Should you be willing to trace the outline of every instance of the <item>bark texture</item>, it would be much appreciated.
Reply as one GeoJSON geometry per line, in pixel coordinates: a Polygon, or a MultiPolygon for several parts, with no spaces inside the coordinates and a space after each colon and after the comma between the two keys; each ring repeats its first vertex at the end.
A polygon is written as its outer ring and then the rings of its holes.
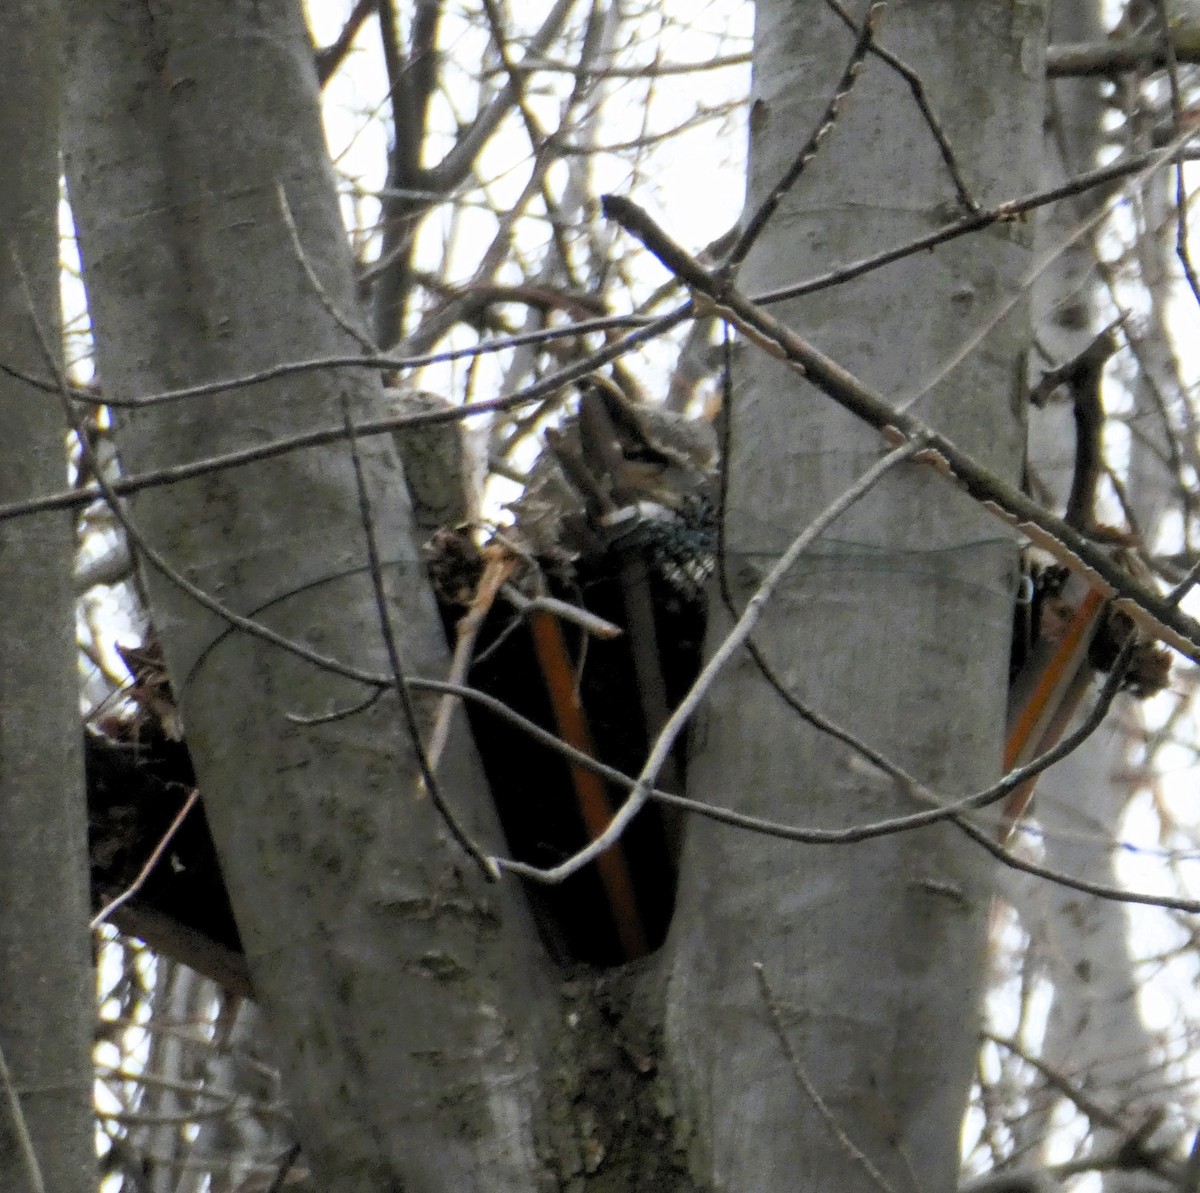
{"type": "MultiPolygon", "coordinates": [[[[743,1190],[782,1188],[875,1189],[879,1173],[895,1188],[947,1189],[957,1180],[960,1123],[972,1073],[991,875],[985,857],[950,829],[925,830],[844,847],[797,846],[692,824],[674,933],[667,1036],[698,1164],[716,1187],[743,1190]],[[761,961],[795,1060],[788,1058],[754,977],[761,961]]],[[[831,528],[798,566],[756,634],[761,651],[788,686],[942,792],[962,795],[998,775],[1015,557],[1013,543],[954,489],[922,469],[903,465],[831,528]]],[[[776,313],[848,368],[899,401],[914,397],[923,416],[1000,472],[1018,474],[1022,441],[1017,382],[1028,315],[1021,301],[960,364],[942,375],[942,364],[1015,293],[1030,262],[1028,229],[1012,224],[777,309],[776,313]]],[[[904,83],[870,58],[828,141],[785,200],[740,275],[742,289],[758,294],[928,231],[955,210],[955,192],[904,83]]],[[[923,1],[890,5],[879,38],[920,73],[974,195],[985,205],[1033,186],[1040,151],[1043,13],[1036,3],[923,1]]],[[[803,526],[881,455],[881,441],[752,348],[737,361],[727,530],[729,579],[740,604],[803,526]]],[[[816,826],[846,826],[914,810],[893,785],[800,721],[743,656],[720,682],[697,733],[691,794],[760,815],[816,826]]],[[[748,208],[760,204],[818,122],[853,42],[847,30],[822,6],[760,0],[757,11],[748,208]]]]}
{"type": "MultiPolygon", "coordinates": [[[[236,632],[159,575],[150,575],[152,601],[255,987],[276,1039],[306,1151],[322,1187],[334,1190],[526,1189],[536,1162],[530,1117],[542,984],[541,961],[510,886],[488,888],[416,788],[413,749],[392,694],[340,720],[303,721],[362,703],[366,689],[236,632]]],[[[70,61],[66,156],[105,393],[122,399],[292,360],[357,350],[328,307],[358,320],[350,262],[319,118],[312,53],[298,3],[79,3],[67,5],[70,61]],[[320,294],[307,277],[280,213],[277,187],[284,189],[320,294]]],[[[236,610],[351,665],[386,673],[348,447],[344,444],[190,482],[133,504],[139,528],[191,581],[236,610]]],[[[193,458],[339,421],[343,394],[356,417],[383,413],[379,378],[360,370],[324,370],[211,397],[131,410],[121,421],[119,447],[131,471],[193,458]]],[[[403,662],[412,674],[445,675],[444,640],[413,542],[403,481],[390,446],[378,440],[360,445],[403,662]]],[[[487,794],[469,747],[460,740],[449,749],[442,773],[447,798],[480,840],[498,846],[487,794]]]]}
{"type": "MultiPolygon", "coordinates": [[[[8,522],[0,535],[0,909],[0,1044],[13,1088],[0,1094],[0,1189],[7,1193],[38,1188],[30,1163],[36,1161],[43,1187],[56,1193],[94,1193],[96,1179],[91,1104],[90,1024],[94,1011],[87,929],[86,833],[71,576],[73,537],[70,516],[52,514],[8,522]],[[16,1114],[23,1118],[29,1147],[19,1139],[16,1114]]],[[[49,371],[32,321],[35,316],[52,350],[59,344],[57,209],[59,191],[57,150],[61,32],[58,4],[29,0],[0,9],[0,229],[0,337],[4,363],[44,379],[49,371]]],[[[65,468],[64,415],[57,395],[0,374],[0,500],[16,500],[62,489],[65,468]]]]}

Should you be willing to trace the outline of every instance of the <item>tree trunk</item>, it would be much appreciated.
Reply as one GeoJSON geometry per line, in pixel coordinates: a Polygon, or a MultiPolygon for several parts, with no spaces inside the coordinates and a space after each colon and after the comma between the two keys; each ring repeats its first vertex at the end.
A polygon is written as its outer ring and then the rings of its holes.
{"type": "MultiPolygon", "coordinates": [[[[530,1117],[537,1083],[533,1056],[546,1006],[543,965],[511,884],[489,888],[417,787],[413,747],[392,693],[360,709],[370,689],[243,634],[156,573],[149,575],[152,603],[254,983],[279,1046],[287,1087],[317,1181],[331,1190],[527,1188],[536,1162],[530,1117]]],[[[358,350],[329,309],[358,322],[350,260],[319,120],[316,75],[299,3],[136,4],[76,0],[68,6],[70,69],[66,158],[105,393],[119,400],[304,358],[358,350]],[[281,185],[323,294],[309,280],[280,212],[281,185]]],[[[352,667],[387,674],[349,450],[344,443],[188,482],[132,504],[139,530],[187,579],[231,608],[352,667]]],[[[324,369],[214,396],[124,411],[118,441],[126,467],[135,470],[204,457],[271,437],[340,423],[343,395],[355,418],[381,414],[380,379],[364,371],[324,369]]],[[[400,653],[409,675],[444,676],[447,657],[440,625],[412,539],[403,481],[390,446],[377,438],[359,445],[400,653]]],[[[500,846],[485,786],[468,743],[454,740],[441,768],[446,798],[474,836],[493,851],[500,846]]]]}
{"type": "MultiPolygon", "coordinates": [[[[57,1193],[93,1193],[97,1180],[91,1107],[90,1027],[94,1010],[87,928],[86,831],[71,571],[73,540],[70,518],[54,513],[7,523],[0,538],[0,903],[0,1047],[10,1087],[0,1091],[0,1191],[15,1193],[37,1189],[36,1165],[43,1188],[57,1193]]],[[[0,229],[0,336],[4,364],[43,379],[50,374],[45,353],[59,354],[60,338],[57,220],[58,190],[57,150],[61,30],[57,4],[26,0],[0,10],[0,229]]],[[[62,489],[64,474],[64,418],[59,394],[20,382],[6,372],[0,376],[0,501],[19,500],[62,489]]]]}
{"type": "MultiPolygon", "coordinates": [[[[698,1159],[719,1188],[877,1189],[876,1173],[896,1188],[952,1189],[958,1172],[960,1125],[972,1073],[991,877],[986,856],[949,828],[929,829],[843,847],[797,846],[695,822],[690,828],[673,947],[667,1034],[698,1159]],[[795,1062],[786,1055],[751,966],[760,961],[795,1062]]],[[[938,790],[953,796],[985,785],[999,774],[1015,561],[1012,538],[931,471],[910,463],[892,473],[805,554],[760,625],[757,644],[786,684],[938,790]]],[[[922,415],[1000,472],[1017,476],[1022,443],[1017,384],[1029,329],[1023,301],[944,379],[939,365],[1014,294],[1030,261],[1028,228],[1011,223],[775,310],[777,314],[844,365],[897,400],[917,395],[922,415]]],[[[954,210],[954,190],[904,83],[870,58],[828,141],[785,200],[739,277],[752,295],[929,231],[954,210]]],[[[1040,149],[1043,15],[1040,5],[927,0],[889,6],[879,39],[919,71],[973,193],[985,205],[1033,187],[1040,149]]],[[[880,439],[825,403],[817,391],[752,348],[737,357],[725,563],[740,606],[800,528],[881,456],[880,439]]],[[[916,810],[893,784],[799,721],[743,654],[720,682],[697,730],[691,795],[745,812],[815,826],[847,826],[916,810]]],[[[760,0],[757,12],[748,209],[762,202],[820,119],[853,40],[824,6],[760,0]]]]}

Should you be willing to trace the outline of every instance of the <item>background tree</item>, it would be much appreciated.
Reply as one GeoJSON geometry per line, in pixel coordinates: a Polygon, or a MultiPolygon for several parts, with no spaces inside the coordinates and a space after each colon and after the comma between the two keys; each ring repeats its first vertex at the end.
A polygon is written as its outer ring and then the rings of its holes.
{"type": "MultiPolygon", "coordinates": [[[[1134,997],[1139,982],[1126,911],[1119,903],[1080,898],[1077,892],[1015,875],[1002,886],[1030,939],[1021,954],[1029,989],[1039,988],[1053,998],[1038,1056],[1051,1072],[1069,1074],[1076,1087],[1118,1091],[1109,1121],[1093,1122],[1080,1155],[1118,1152],[1134,1131],[1157,1115],[1156,1045],[1134,997]]],[[[1046,773],[1038,797],[1045,861],[1057,871],[1121,882],[1119,854],[1098,854],[1096,843],[1116,836],[1132,791],[1127,766],[1131,725],[1127,714],[1110,718],[1082,749],[1046,773]]],[[[1047,363],[1069,359],[1086,348],[1097,327],[1119,313],[1129,314],[1129,295],[1117,295],[1109,268],[1097,273],[1099,246],[1093,236],[1074,243],[1037,289],[1037,349],[1047,363]]],[[[1118,404],[1130,402],[1122,423],[1138,427],[1123,474],[1125,495],[1147,540],[1154,541],[1169,504],[1161,462],[1166,439],[1153,411],[1154,400],[1132,371],[1124,370],[1131,397],[1119,398],[1115,381],[1105,384],[1105,399],[1114,423],[1118,404]]],[[[1068,177],[1096,160],[1102,149],[1106,84],[1093,77],[1052,82],[1045,165],[1047,185],[1068,177]]],[[[1072,403],[1062,401],[1031,411],[1031,455],[1039,475],[1064,503],[1071,483],[1074,439],[1072,403]]],[[[1061,1089],[1040,1078],[1033,1082],[1029,1112],[1013,1119],[1015,1151],[1044,1161],[1051,1155],[1054,1114],[1063,1112],[1061,1089]]],[[[1095,45],[1103,35],[1099,12],[1090,4],[1056,4],[1054,41],[1095,45]]],[[[1104,192],[1090,192],[1047,212],[1039,224],[1045,246],[1060,242],[1105,201],[1104,192]]],[[[1131,130],[1146,117],[1123,82],[1127,125],[1119,136],[1131,152],[1152,143],[1131,130]]],[[[1138,207],[1169,205],[1170,177],[1164,173],[1141,193],[1138,207]]],[[[1137,1171],[1106,1173],[1105,1188],[1146,1188],[1154,1183],[1137,1171]]],[[[1135,238],[1141,254],[1159,257],[1169,246],[1144,232],[1135,238]]],[[[1147,342],[1170,343],[1164,326],[1150,334],[1130,327],[1141,357],[1147,342]]],[[[1026,1069],[1018,1047],[1001,1061],[1010,1072],[1026,1069]]],[[[1138,270],[1145,282],[1164,275],[1160,264],[1138,270]]],[[[996,1028],[1010,1044],[1012,1018],[996,1028]]],[[[1162,311],[1162,295],[1148,309],[1162,311]]]]}
{"type": "MultiPolygon", "coordinates": [[[[1050,1159],[1101,1172],[1106,1190],[1161,1187],[1163,1159],[1191,1122],[1189,1082],[1171,1074],[1194,1032],[1189,1011],[1177,1003],[1172,970],[1180,961],[1170,914],[1081,897],[1076,891],[1027,879],[1003,884],[1027,936],[1003,961],[1015,999],[993,1019],[1000,1041],[984,1048],[985,1097],[1006,1124],[981,1133],[980,1149],[1011,1149],[1008,1164],[1050,1159]],[[1171,1011],[1139,996],[1149,980],[1160,984],[1171,1011]]],[[[1079,238],[1040,280],[1035,364],[1069,360],[1091,340],[1097,327],[1121,317],[1126,349],[1113,358],[1104,381],[1106,485],[1105,510],[1119,525],[1127,518],[1150,547],[1187,539],[1191,500],[1180,453],[1190,451],[1173,427],[1189,419],[1190,395],[1180,376],[1169,317],[1187,268],[1186,235],[1176,211],[1181,179],[1168,172],[1153,177],[1104,226],[1106,233],[1079,238]]],[[[1157,850],[1182,830],[1161,777],[1170,736],[1149,726],[1187,724],[1190,678],[1178,665],[1172,692],[1141,711],[1132,705],[1109,719],[1083,748],[1047,773],[1038,791],[1038,830],[1024,844],[1056,872],[1145,888],[1162,857],[1157,850]]],[[[1183,26],[1171,15],[1175,52],[1150,60],[1108,80],[1093,72],[1080,79],[1060,74],[1052,86],[1046,169],[1067,176],[1117,147],[1133,154],[1162,143],[1165,107],[1179,101],[1184,109],[1192,79],[1184,66],[1183,26]]],[[[1072,406],[1068,400],[1031,413],[1030,453],[1039,477],[1064,501],[1070,483],[1072,406]]],[[[1094,5],[1056,4],[1051,73],[1070,63],[1070,48],[1106,52],[1094,5]]],[[[1046,244],[1060,243],[1108,197],[1103,190],[1079,196],[1047,213],[1042,226],[1046,244]]],[[[1119,36],[1161,33],[1166,14],[1158,5],[1128,5],[1117,26],[1119,36]]]]}
{"type": "MultiPolygon", "coordinates": [[[[748,202],[737,236],[712,244],[709,261],[745,264],[714,279],[659,241],[634,208],[593,205],[602,188],[672,210],[671,152],[721,109],[680,103],[674,67],[641,56],[672,15],[556,5],[528,29],[501,7],[355,5],[344,32],[313,60],[296,10],[77,7],[69,15],[73,77],[65,148],[100,372],[124,472],[199,460],[306,429],[332,429],[324,443],[135,497],[127,533],[139,555],[249,967],[305,1153],[287,1152],[270,1079],[257,1090],[261,1132],[205,1130],[202,1145],[237,1153],[218,1166],[186,1127],[234,1121],[221,1081],[244,1082],[248,1024],[225,997],[171,965],[129,964],[108,991],[106,1039],[130,1048],[128,1024],[154,1005],[153,1044],[107,1075],[126,1108],[108,1113],[111,1169],[159,1187],[258,1187],[305,1171],[332,1188],[597,1182],[620,1188],[794,1183],[943,1188],[954,1179],[981,992],[994,822],[934,826],[833,848],[828,835],[984,787],[998,774],[1015,555],[1006,531],[920,463],[889,456],[869,494],[849,489],[888,448],[828,397],[870,414],[870,396],[721,287],[757,293],[951,226],[975,235],[810,288],[773,310],[906,413],[888,416],[911,441],[913,412],[1013,481],[1019,472],[1031,227],[992,205],[1034,191],[1049,159],[1041,141],[1045,33],[1038,5],[897,4],[875,39],[913,64],[916,86],[851,18],[759,4],[748,202]],[[399,436],[418,533],[387,440],[346,431],[394,408],[377,375],[416,388],[415,354],[456,347],[419,379],[456,403],[503,395],[486,428],[490,469],[521,483],[538,430],[576,408],[570,374],[691,413],[713,400],[718,315],[738,326],[723,415],[729,466],[711,651],[727,640],[727,603],[763,618],[713,687],[690,747],[689,795],[801,828],[799,843],[693,820],[684,835],[680,896],[667,945],[642,965],[567,981],[534,935],[511,877],[485,886],[455,830],[503,857],[481,769],[463,734],[452,737],[430,799],[415,794],[432,703],[406,708],[404,679],[445,675],[448,662],[417,547],[440,475],[437,437],[399,436]],[[358,78],[375,31],[393,128],[385,183],[343,187],[358,275],[344,241],[317,117],[316,83],[358,78]],[[607,312],[670,313],[680,294],[633,251],[634,231],[700,296],[648,331],[640,358],[607,312]],[[746,603],[794,537],[838,496],[850,504],[761,605],[746,603]],[[255,383],[154,403],[147,395],[317,357],[339,358],[255,383]],[[260,624],[309,647],[306,660],[264,640],[260,624]],[[770,360],[804,357],[813,385],[770,360]],[[355,368],[379,344],[402,356],[355,368]]],[[[1121,1165],[1178,1185],[1187,1086],[1127,1107],[1097,1062],[1070,1073],[1071,967],[1026,968],[1018,1027],[981,1053],[979,1101],[969,1120],[970,1171],[1027,1164],[1019,1183],[1121,1165]],[[1061,1147],[1050,1109],[1064,1096],[1089,1119],[1073,1166],[1030,1173],[1028,1144],[1061,1147]],[[1041,1070],[1037,1001],[1053,984],[1056,1006],[1041,1070]]],[[[1120,44],[1048,53],[1058,72],[1121,53],[1124,122],[1149,130],[1129,153],[1171,140],[1188,101],[1161,10],[1124,13],[1120,44]]],[[[1188,405],[1159,384],[1148,447],[1164,461],[1188,559],[1188,405]]],[[[1092,165],[1097,118],[1084,94],[1056,147],[1072,176],[1092,165]]],[[[1098,327],[1086,253],[1070,258],[1082,340],[1098,327]]],[[[746,48],[704,41],[695,65],[743,62],[746,48]]],[[[1157,228],[1118,219],[1106,234],[1146,248],[1157,228]]],[[[1017,857],[1070,865],[1046,814],[1047,847],[1017,857]]],[[[1117,402],[1106,387],[1109,462],[1118,457],[1117,402]]],[[[1121,800],[1085,829],[1103,850],[1121,800]]],[[[670,224],[689,248],[725,229],[670,224]]],[[[1013,891],[1028,942],[1039,933],[1032,902],[1013,891]]],[[[1066,337],[1033,366],[1060,364],[1079,347],[1066,337]]],[[[1036,957],[995,935],[1014,965],[1036,957]]],[[[1163,342],[1126,319],[1130,343],[1163,342]]],[[[1123,260],[1108,270],[1119,305],[1123,260]]]]}

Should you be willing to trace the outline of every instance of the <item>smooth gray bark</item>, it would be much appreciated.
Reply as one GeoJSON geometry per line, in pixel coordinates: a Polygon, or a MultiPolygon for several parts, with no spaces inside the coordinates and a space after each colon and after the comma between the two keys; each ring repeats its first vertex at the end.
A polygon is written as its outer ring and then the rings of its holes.
{"type": "MultiPolygon", "coordinates": [[[[331,1190],[527,1189],[536,1161],[530,1116],[537,1085],[533,1061],[544,1008],[542,963],[511,885],[488,888],[416,787],[413,751],[392,695],[353,715],[310,724],[295,720],[358,706],[368,691],[228,628],[160,576],[149,576],[153,605],[255,986],[283,1060],[285,1082],[318,1183],[331,1190]]],[[[68,5],[70,75],[65,158],[106,394],[123,399],[297,359],[358,350],[325,305],[358,319],[350,261],[319,121],[316,78],[299,3],[136,4],[76,0],[68,5]],[[325,298],[314,292],[282,220],[276,191],[281,183],[325,298]]],[[[140,531],[197,585],[235,609],[351,665],[386,672],[348,447],[336,446],[194,481],[132,505],[140,531]]],[[[342,420],[339,397],[346,394],[356,417],[382,413],[380,380],[362,370],[326,370],[209,398],[132,411],[120,422],[119,447],[130,470],[159,466],[342,420]]],[[[414,674],[445,675],[444,639],[412,540],[403,482],[390,446],[378,440],[360,445],[404,665],[414,674]]],[[[446,797],[474,834],[494,851],[499,843],[485,787],[467,743],[453,740],[442,770],[446,797]]]]}
{"type": "MultiPolygon", "coordinates": [[[[87,927],[86,835],[71,578],[73,539],[70,517],[54,514],[8,522],[0,537],[0,1044],[12,1086],[0,1092],[0,1191],[22,1193],[37,1187],[30,1163],[36,1161],[43,1187],[56,1193],[94,1193],[96,1178],[91,1102],[90,1026],[94,1011],[87,927]],[[19,1139],[15,1116],[23,1117],[29,1148],[19,1139]]],[[[57,151],[61,32],[57,3],[23,0],[0,9],[0,309],[0,349],[5,364],[44,378],[49,371],[31,317],[37,317],[49,351],[59,351],[57,206],[59,193],[57,151]]],[[[65,476],[64,416],[58,397],[0,374],[0,500],[11,501],[60,490],[65,476]]]]}
{"type": "MultiPolygon", "coordinates": [[[[952,1189],[958,1172],[959,1134],[976,1048],[991,867],[975,847],[949,829],[927,830],[848,847],[802,847],[695,822],[690,828],[676,925],[667,1032],[699,1163],[723,1189],[877,1189],[879,1173],[896,1189],[952,1189]],[[753,962],[762,962],[799,1068],[787,1059],[755,982],[753,962]]],[[[771,665],[798,693],[943,792],[961,794],[995,778],[999,770],[1015,555],[1013,541],[932,472],[909,465],[894,473],[828,532],[800,564],[756,636],[771,665]]],[[[954,208],[954,192],[904,84],[870,60],[832,135],[768,228],[739,278],[749,294],[780,286],[936,227],[954,208]]],[[[987,205],[1035,184],[1040,146],[1043,15],[1040,5],[927,0],[890,5],[879,36],[920,72],[977,199],[987,205]]],[[[775,312],[848,368],[899,400],[920,392],[947,358],[1015,292],[1030,261],[1028,230],[1018,224],[905,261],[846,286],[777,308],[775,312]]],[[[742,603],[794,534],[882,454],[881,440],[752,348],[736,364],[727,542],[730,580],[742,603]]],[[[692,795],[748,812],[810,825],[844,826],[914,810],[894,786],[799,721],[743,657],[720,682],[700,726],[690,769],[692,795]]],[[[752,211],[778,179],[818,120],[850,50],[851,37],[824,6],[759,0],[748,206],[752,211]]],[[[1022,443],[1017,380],[1028,333],[1026,304],[1019,302],[968,358],[919,401],[921,415],[999,470],[1017,475],[1022,443]]]]}

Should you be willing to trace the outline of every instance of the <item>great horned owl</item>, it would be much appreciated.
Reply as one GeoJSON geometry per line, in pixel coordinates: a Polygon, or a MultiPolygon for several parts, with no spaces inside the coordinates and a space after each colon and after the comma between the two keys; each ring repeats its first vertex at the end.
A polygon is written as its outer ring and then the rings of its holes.
{"type": "Polygon", "coordinates": [[[715,435],[709,423],[628,400],[607,378],[597,377],[583,389],[578,412],[559,427],[546,430],[546,447],[529,474],[524,494],[509,505],[515,516],[515,532],[534,555],[566,560],[603,544],[617,523],[631,520],[624,513],[648,503],[665,511],[678,511],[705,488],[715,472],[718,454],[715,435]]]}

